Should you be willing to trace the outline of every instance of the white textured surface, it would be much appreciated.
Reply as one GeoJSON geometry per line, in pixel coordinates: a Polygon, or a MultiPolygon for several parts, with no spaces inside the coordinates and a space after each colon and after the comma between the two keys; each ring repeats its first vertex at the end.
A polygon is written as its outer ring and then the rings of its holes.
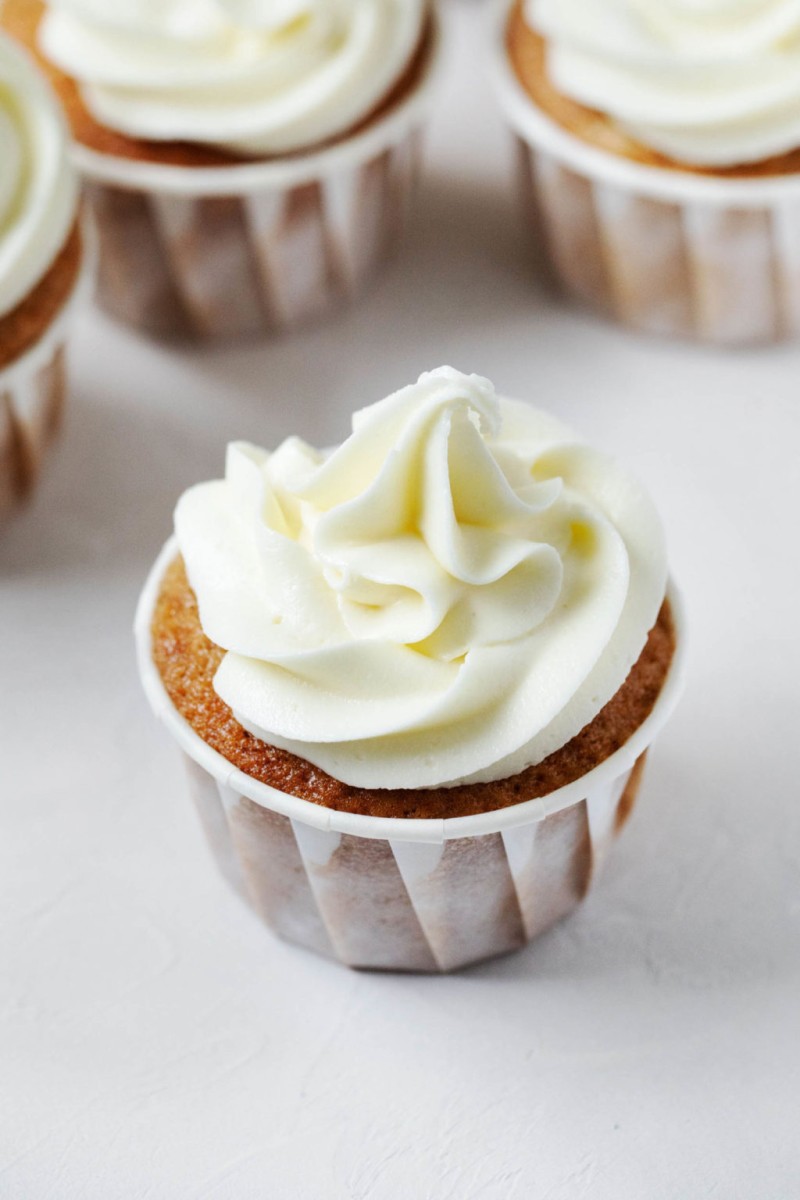
{"type": "Polygon", "coordinates": [[[279,343],[190,356],[152,346],[92,315],[83,320],[73,358],[76,384],[65,435],[33,507],[0,535],[0,622],[4,663],[0,702],[0,1196],[5,1200],[406,1200],[695,1200],[791,1200],[800,1193],[800,822],[797,748],[800,347],[731,355],[638,339],[558,306],[531,288],[510,212],[510,147],[474,73],[476,4],[451,2],[450,16],[463,66],[454,66],[432,141],[438,155],[404,262],[381,281],[366,304],[335,325],[279,343]],[[293,430],[319,444],[342,437],[347,412],[443,360],[490,376],[506,394],[530,397],[618,454],[646,480],[662,510],[691,619],[692,659],[688,693],[654,754],[639,806],[598,888],[581,913],[521,954],[449,979],[356,975],[272,940],[212,873],[176,754],[152,719],[136,684],[130,626],[137,591],[185,485],[221,470],[224,442],[238,436],[273,445],[293,430]]]}

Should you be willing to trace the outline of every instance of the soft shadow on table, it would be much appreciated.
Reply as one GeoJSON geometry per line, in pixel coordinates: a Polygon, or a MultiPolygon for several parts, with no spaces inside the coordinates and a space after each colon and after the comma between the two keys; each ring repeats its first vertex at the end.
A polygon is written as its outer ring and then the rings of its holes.
{"type": "MultiPolygon", "coordinates": [[[[769,977],[800,978],[800,944],[796,936],[796,918],[785,906],[787,880],[797,876],[797,848],[790,844],[776,857],[774,842],[758,836],[747,802],[747,768],[716,763],[686,764],[665,746],[652,764],[637,809],[583,906],[521,951],[468,968],[449,977],[468,994],[501,984],[529,987],[533,1003],[539,989],[564,980],[592,991],[630,979],[632,996],[638,989],[674,994],[747,988],[769,977]],[[737,776],[745,776],[737,791],[737,776]]],[[[760,794],[758,821],[776,828],[785,825],[785,792],[776,787],[760,794]]]]}
{"type": "Polygon", "coordinates": [[[196,479],[190,464],[198,457],[197,432],[166,412],[134,412],[110,392],[105,395],[71,394],[64,429],[45,462],[40,484],[25,506],[10,516],[0,538],[0,579],[61,577],[71,572],[101,572],[112,563],[124,562],[140,572],[170,532],[172,508],[181,490],[196,479]]]}
{"type": "Polygon", "coordinates": [[[406,235],[393,260],[356,303],[324,323],[265,343],[238,343],[226,349],[201,351],[202,369],[228,387],[252,391],[255,405],[265,391],[282,402],[283,410],[273,413],[281,433],[325,424],[325,395],[349,385],[356,405],[376,398],[450,357],[466,370],[483,369],[471,350],[503,343],[504,330],[529,319],[533,335],[540,310],[554,304],[525,249],[511,187],[507,193],[471,181],[433,178],[424,185],[406,235]],[[391,374],[394,363],[412,363],[401,377],[391,374]],[[352,355],[342,355],[342,344],[352,348],[352,355]]]}

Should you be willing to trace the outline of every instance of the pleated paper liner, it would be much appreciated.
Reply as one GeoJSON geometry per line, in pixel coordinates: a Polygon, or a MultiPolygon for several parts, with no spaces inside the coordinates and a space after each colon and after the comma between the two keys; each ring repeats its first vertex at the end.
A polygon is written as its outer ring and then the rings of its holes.
{"type": "Polygon", "coordinates": [[[179,167],[107,157],[78,144],[74,151],[100,236],[99,302],[111,315],[152,335],[167,338],[220,339],[288,331],[326,316],[354,300],[399,245],[420,168],[422,131],[431,109],[442,56],[440,31],[436,28],[425,72],[407,96],[365,130],[317,152],[264,162],[212,168],[179,167]]]}
{"type": "Polygon", "coordinates": [[[550,795],[484,814],[441,820],[389,819],[342,813],[275,790],[240,772],[204,742],[172,706],[152,659],[150,623],[162,575],[178,549],[171,539],[157,561],[140,599],[136,622],[139,669],[151,705],[185,753],[194,800],[214,856],[223,876],[277,935],[352,967],[409,971],[448,971],[519,948],[573,910],[587,894],[635,801],[648,749],[672,710],[680,690],[685,636],[679,598],[669,590],[678,643],[670,671],[652,712],[620,749],[582,778],[550,795]]]}
{"type": "Polygon", "coordinates": [[[800,335],[800,176],[724,179],[647,166],[593,147],[567,132],[537,108],[514,74],[503,39],[510,2],[499,0],[494,41],[494,76],[503,111],[517,137],[522,197],[529,228],[544,266],[568,296],[635,330],[731,346],[774,341],[800,335]]]}
{"type": "Polygon", "coordinates": [[[96,260],[95,242],[89,222],[84,221],[82,228],[82,261],[77,280],[67,300],[36,342],[22,354],[0,370],[0,521],[30,495],[39,479],[47,450],[59,431],[67,390],[66,365],[66,346],[75,313],[85,301],[92,284],[96,260]]]}

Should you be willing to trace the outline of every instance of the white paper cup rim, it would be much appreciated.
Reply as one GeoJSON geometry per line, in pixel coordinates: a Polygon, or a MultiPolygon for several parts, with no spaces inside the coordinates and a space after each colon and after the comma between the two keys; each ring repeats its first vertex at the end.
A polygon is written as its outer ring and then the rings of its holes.
{"type": "Polygon", "coordinates": [[[443,42],[440,17],[433,13],[431,43],[421,77],[407,95],[392,106],[388,112],[361,131],[321,149],[289,156],[215,167],[188,167],[129,159],[101,153],[79,143],[73,143],[73,160],[83,176],[97,182],[127,189],[195,196],[237,195],[262,190],[282,190],[327,177],[374,157],[402,141],[411,127],[418,123],[427,110],[441,71],[443,56],[443,42]]]}
{"type": "Polygon", "coordinates": [[[586,774],[547,795],[500,809],[463,817],[418,819],[377,817],[343,812],[279,791],[242,772],[209,746],[173,706],[152,657],[151,620],[164,571],[179,551],[174,536],[165,543],[150,572],[138,602],[134,626],[139,674],[151,707],[187,755],[223,785],[267,808],[317,829],[375,839],[437,843],[450,839],[491,834],[540,820],[586,798],[588,792],[616,780],[632,768],[670,716],[682,690],[685,666],[685,621],[682,601],[672,581],[668,593],[676,635],[674,658],[653,709],[621,747],[586,774]]]}
{"type": "Polygon", "coordinates": [[[68,328],[72,322],[75,312],[84,304],[91,292],[94,281],[98,255],[97,237],[92,220],[85,215],[81,217],[81,260],[76,279],[68,295],[53,318],[35,342],[0,370],[0,393],[14,386],[20,378],[35,373],[51,358],[58,345],[66,339],[68,328]]]}
{"type": "Polygon", "coordinates": [[[740,208],[755,207],[800,201],[800,173],[765,177],[727,178],[695,174],[677,169],[648,166],[590,145],[563,128],[540,109],[516,77],[506,49],[505,32],[508,14],[515,0],[495,0],[491,17],[491,75],[504,113],[515,131],[530,145],[554,157],[580,174],[651,198],[682,203],[702,203],[740,208]]]}

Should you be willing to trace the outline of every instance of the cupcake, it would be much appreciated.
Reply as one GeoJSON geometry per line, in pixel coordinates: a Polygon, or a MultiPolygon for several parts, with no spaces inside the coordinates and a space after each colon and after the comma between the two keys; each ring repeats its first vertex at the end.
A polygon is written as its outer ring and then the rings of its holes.
{"type": "Polygon", "coordinates": [[[658,0],[502,0],[497,40],[496,75],[505,112],[518,136],[526,202],[546,260],[566,292],[636,329],[732,344],[772,340],[800,332],[800,14],[789,0],[769,5],[744,5],[728,0],[710,7],[658,0]]]}
{"type": "Polygon", "coordinates": [[[437,26],[427,0],[171,0],[155,5],[133,0],[103,7],[90,0],[5,0],[4,26],[37,52],[66,105],[76,142],[75,155],[101,235],[100,302],[114,316],[159,336],[219,337],[288,329],[335,309],[354,296],[398,241],[418,166],[419,135],[430,104],[432,77],[439,58],[437,26]]]}
{"type": "Polygon", "coordinates": [[[164,546],[142,594],[136,620],[139,665],[147,697],[186,755],[194,798],[223,874],[278,934],[355,967],[445,971],[519,947],[576,907],[635,801],[647,750],[673,705],[679,681],[680,613],[667,577],[663,533],[651,501],[628,474],[543,412],[497,396],[488,380],[443,368],[354,415],[350,437],[327,453],[291,437],[271,453],[242,442],[228,446],[225,478],[193,487],[177,503],[174,537],[164,546]]]}
{"type": "Polygon", "coordinates": [[[67,127],[54,96],[30,59],[11,40],[0,35],[0,518],[12,509],[31,489],[39,473],[43,452],[57,430],[65,393],[65,345],[69,324],[87,276],[79,215],[76,177],[69,160],[67,127]]]}

